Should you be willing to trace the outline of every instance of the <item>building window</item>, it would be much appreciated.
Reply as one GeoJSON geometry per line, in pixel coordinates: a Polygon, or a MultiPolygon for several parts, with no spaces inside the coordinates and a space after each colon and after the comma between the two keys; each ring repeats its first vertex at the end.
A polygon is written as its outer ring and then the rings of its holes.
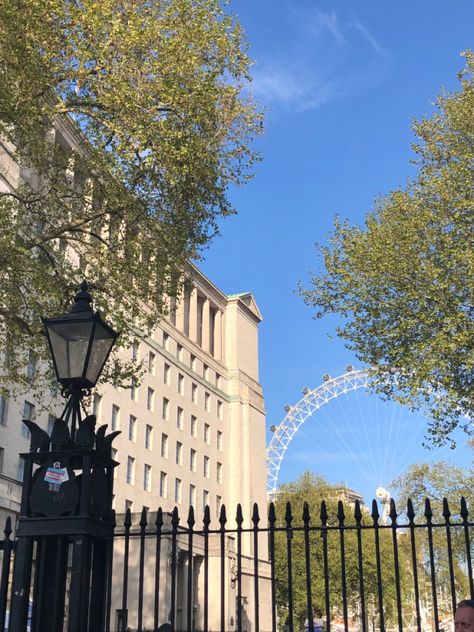
{"type": "Polygon", "coordinates": [[[191,448],[190,451],[190,470],[194,472],[196,471],[196,450],[191,448]]]}
{"type": "Polygon", "coordinates": [[[223,478],[222,473],[223,469],[222,464],[223,463],[217,462],[216,467],[216,478],[218,483],[222,483],[223,478]]]}
{"type": "Polygon", "coordinates": [[[160,497],[165,498],[167,497],[167,474],[164,472],[160,472],[160,490],[159,488],[160,497]]]}
{"type": "Polygon", "coordinates": [[[191,415],[191,417],[190,432],[191,436],[196,437],[197,435],[197,418],[193,415],[191,415]]]}
{"type": "Polygon", "coordinates": [[[217,433],[216,437],[217,441],[217,448],[218,450],[222,451],[223,447],[223,434],[222,432],[218,430],[217,433]]]}
{"type": "Polygon", "coordinates": [[[168,399],[164,397],[163,399],[162,406],[162,418],[167,421],[169,418],[169,401],[168,399]]]}
{"type": "Polygon", "coordinates": [[[198,389],[197,385],[193,383],[192,385],[191,394],[191,398],[192,402],[196,404],[197,402],[197,395],[198,389]]]}
{"type": "Polygon", "coordinates": [[[0,395],[0,425],[5,426],[6,426],[7,422],[7,407],[8,401],[6,397],[2,395],[0,395]]]}
{"type": "Polygon", "coordinates": [[[165,363],[164,365],[163,374],[163,380],[166,385],[170,385],[170,375],[171,369],[169,364],[165,363]]]}
{"type": "MultiPolygon", "coordinates": [[[[30,402],[25,400],[23,410],[23,419],[28,420],[33,420],[35,413],[35,406],[30,402]]],[[[21,424],[21,435],[26,438],[29,438],[30,432],[27,427],[23,424],[21,424]]]]}
{"type": "Polygon", "coordinates": [[[196,371],[196,356],[192,354],[191,353],[190,360],[190,366],[193,371],[196,371]]]}
{"type": "Polygon", "coordinates": [[[132,511],[133,503],[133,501],[125,499],[125,511],[129,510],[132,511]]]}
{"type": "Polygon", "coordinates": [[[210,394],[206,392],[205,395],[205,410],[208,412],[210,412],[210,394]]]}
{"type": "Polygon", "coordinates": [[[210,444],[210,425],[206,423],[204,425],[204,433],[203,438],[204,436],[204,441],[206,444],[210,444]]]}
{"type": "Polygon", "coordinates": [[[133,485],[134,481],[135,460],[132,456],[128,456],[127,460],[126,479],[127,484],[133,485]]]}
{"type": "Polygon", "coordinates": [[[204,456],[203,469],[203,474],[205,478],[209,478],[210,462],[210,460],[208,456],[204,456]]]}
{"type": "Polygon", "coordinates": [[[196,499],[196,489],[195,485],[191,484],[190,483],[189,492],[189,505],[195,507],[196,499]]]}
{"type": "Polygon", "coordinates": [[[3,473],[4,461],[4,448],[2,447],[0,447],[0,473],[3,473]]]}
{"type": "Polygon", "coordinates": [[[18,461],[17,478],[17,480],[22,482],[24,477],[24,472],[25,462],[24,460],[21,456],[18,461]]]}
{"type": "Polygon", "coordinates": [[[165,350],[169,350],[170,337],[167,333],[163,333],[163,347],[165,350]]]}
{"type": "Polygon", "coordinates": [[[133,345],[131,350],[132,358],[132,359],[134,362],[138,360],[139,350],[139,349],[138,345],[133,345]]]}
{"type": "Polygon", "coordinates": [[[162,433],[161,438],[161,456],[164,458],[168,458],[168,437],[169,436],[164,433],[162,433]]]}
{"type": "Polygon", "coordinates": [[[136,401],[137,399],[137,379],[132,377],[131,379],[130,396],[132,401],[136,401]]]}
{"type": "Polygon", "coordinates": [[[176,478],[175,481],[175,497],[174,499],[176,503],[181,503],[182,483],[180,479],[176,478]]]}
{"type": "Polygon", "coordinates": [[[148,387],[147,392],[147,409],[152,412],[153,412],[154,406],[154,391],[152,388],[148,387]]]}
{"type": "Polygon", "coordinates": [[[29,379],[33,379],[35,375],[37,366],[37,358],[36,354],[32,351],[29,351],[29,356],[27,368],[27,375],[29,379]]]}
{"type": "MultiPolygon", "coordinates": [[[[117,459],[118,451],[116,448],[112,448],[111,451],[111,456],[112,460],[116,461],[117,459]]],[[[113,472],[113,478],[116,479],[117,475],[117,467],[114,467],[113,472]]]]}
{"type": "Polygon", "coordinates": [[[184,421],[184,412],[182,408],[181,407],[177,407],[177,426],[179,429],[183,429],[184,421]]]}
{"type": "Polygon", "coordinates": [[[145,430],[145,448],[149,450],[152,450],[153,429],[151,425],[147,424],[145,430]]]}
{"type": "Polygon", "coordinates": [[[176,464],[178,465],[182,465],[182,450],[183,446],[181,442],[178,441],[176,444],[176,464]]]}
{"type": "Polygon", "coordinates": [[[183,349],[182,345],[178,343],[177,346],[177,357],[179,361],[182,361],[183,359],[183,349]]]}
{"type": "Polygon", "coordinates": [[[222,497],[218,495],[216,497],[216,515],[219,519],[222,506],[222,497]]]}
{"type": "Polygon", "coordinates": [[[135,442],[136,440],[136,425],[137,420],[135,416],[131,415],[129,417],[129,425],[128,436],[129,440],[135,442]]]}
{"type": "Polygon", "coordinates": [[[151,470],[151,466],[145,463],[144,468],[144,490],[148,492],[151,491],[151,474],[152,474],[151,470]]]}
{"type": "Polygon", "coordinates": [[[209,381],[209,368],[205,363],[203,366],[203,376],[206,381],[209,381]]]}
{"type": "Polygon", "coordinates": [[[216,386],[218,389],[222,389],[221,388],[222,379],[220,374],[216,373],[216,386]]]}
{"type": "Polygon", "coordinates": [[[217,416],[219,420],[222,420],[223,418],[223,406],[222,402],[218,400],[217,403],[217,416]]]}
{"type": "Polygon", "coordinates": [[[180,374],[178,374],[178,392],[180,395],[184,395],[184,375],[180,374]]]}
{"type": "Polygon", "coordinates": [[[119,414],[120,410],[119,406],[118,406],[114,404],[112,405],[111,424],[111,430],[114,431],[118,430],[119,426],[119,414]]]}
{"type": "Polygon", "coordinates": [[[95,393],[93,397],[92,408],[92,413],[97,417],[95,418],[99,418],[101,405],[102,396],[96,393],[95,393]]]}
{"type": "Polygon", "coordinates": [[[209,493],[207,490],[203,490],[203,510],[204,512],[207,505],[208,507],[209,503],[209,493]]]}
{"type": "Polygon", "coordinates": [[[151,375],[155,375],[155,363],[156,357],[154,353],[150,351],[149,350],[148,357],[148,371],[151,375]]]}

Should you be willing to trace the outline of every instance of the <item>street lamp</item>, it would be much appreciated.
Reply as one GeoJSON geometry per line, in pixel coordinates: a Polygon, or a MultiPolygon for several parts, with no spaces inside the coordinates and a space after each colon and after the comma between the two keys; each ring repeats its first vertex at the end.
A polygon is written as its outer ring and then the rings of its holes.
{"type": "Polygon", "coordinates": [[[118,334],[104,321],[98,312],[94,312],[92,308],[92,299],[88,291],[87,281],[83,281],[80,289],[75,298],[75,304],[69,313],[51,318],[43,319],[55,371],[58,380],[70,397],[63,415],[67,422],[72,413],[71,437],[74,441],[76,424],[80,418],[80,403],[85,391],[94,387],[105,364],[118,334]]]}

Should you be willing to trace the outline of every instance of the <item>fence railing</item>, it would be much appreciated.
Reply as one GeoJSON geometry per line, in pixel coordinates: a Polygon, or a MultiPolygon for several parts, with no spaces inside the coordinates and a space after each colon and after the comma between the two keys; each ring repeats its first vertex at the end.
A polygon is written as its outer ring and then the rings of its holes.
{"type": "MultiPolygon", "coordinates": [[[[208,507],[204,512],[201,523],[197,524],[193,509],[181,520],[177,508],[171,514],[162,511],[117,515],[111,566],[103,576],[108,576],[106,632],[166,630],[241,632],[317,632],[388,631],[445,632],[452,627],[452,617],[458,600],[474,596],[472,567],[474,522],[470,518],[465,500],[461,499],[459,506],[451,510],[446,500],[438,509],[428,502],[417,516],[410,500],[405,513],[399,514],[392,500],[386,523],[379,514],[375,500],[370,511],[358,502],[352,508],[342,502],[298,507],[274,503],[262,515],[255,505],[252,515],[244,517],[240,506],[231,518],[223,506],[218,520],[211,523],[208,507]]],[[[11,523],[7,521],[4,540],[0,544],[2,559],[0,583],[0,630],[5,629],[11,596],[11,576],[15,553],[15,542],[11,537],[11,523]]],[[[33,574],[35,570],[35,550],[33,546],[33,574]]],[[[63,630],[68,628],[67,613],[63,630]]],[[[34,589],[29,599],[34,602],[34,589]]]]}

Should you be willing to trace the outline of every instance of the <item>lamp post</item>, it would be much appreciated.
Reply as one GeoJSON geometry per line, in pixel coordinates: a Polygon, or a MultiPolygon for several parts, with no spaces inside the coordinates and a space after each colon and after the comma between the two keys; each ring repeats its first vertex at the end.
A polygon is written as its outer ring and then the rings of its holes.
{"type": "Polygon", "coordinates": [[[68,400],[61,416],[56,419],[50,436],[34,422],[23,420],[31,432],[30,451],[20,455],[25,461],[21,506],[18,527],[9,630],[13,632],[26,632],[30,602],[31,604],[31,632],[63,632],[66,618],[69,632],[101,632],[105,630],[110,592],[112,550],[115,521],[112,506],[113,484],[113,468],[118,464],[111,457],[111,444],[118,432],[106,435],[106,425],[95,430],[96,416],[84,414],[83,397],[95,386],[118,334],[93,309],[87,283],[83,281],[70,313],[43,320],[56,375],[68,400]],[[68,607],[66,615],[65,603],[68,598],[68,607]]]}

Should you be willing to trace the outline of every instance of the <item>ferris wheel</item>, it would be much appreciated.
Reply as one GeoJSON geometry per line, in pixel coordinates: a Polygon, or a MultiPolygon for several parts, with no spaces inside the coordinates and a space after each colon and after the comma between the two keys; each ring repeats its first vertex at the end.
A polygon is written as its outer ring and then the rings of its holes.
{"type": "Polygon", "coordinates": [[[366,369],[354,370],[350,364],[346,369],[346,373],[333,379],[328,375],[323,376],[323,383],[315,389],[303,388],[303,398],[293,406],[289,405],[285,406],[286,415],[283,420],[278,426],[272,425],[270,429],[273,435],[267,449],[266,457],[267,473],[267,492],[271,498],[276,491],[280,469],[285,454],[291,442],[302,425],[320,408],[341,395],[357,389],[368,388],[370,381],[370,377],[366,369]]]}
{"type": "Polygon", "coordinates": [[[457,444],[455,452],[449,446],[426,449],[426,432],[429,419],[423,410],[412,410],[377,393],[372,384],[372,372],[368,369],[355,369],[349,364],[344,374],[334,378],[325,374],[321,384],[314,389],[304,388],[302,397],[295,405],[285,405],[285,415],[280,424],[270,426],[271,435],[266,452],[267,490],[270,498],[274,497],[279,484],[296,480],[306,470],[322,476],[331,483],[351,490],[369,500],[375,496],[384,504],[393,482],[415,462],[444,461],[457,465],[463,461],[469,463],[473,456],[462,431],[454,431],[453,436],[457,444]]]}

